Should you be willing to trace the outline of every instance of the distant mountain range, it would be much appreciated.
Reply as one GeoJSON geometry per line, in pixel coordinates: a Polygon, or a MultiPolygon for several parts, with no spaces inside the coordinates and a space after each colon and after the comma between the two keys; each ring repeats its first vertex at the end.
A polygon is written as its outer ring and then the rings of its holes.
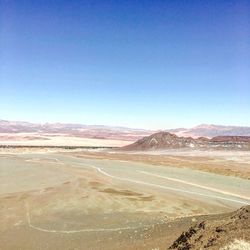
{"type": "MultiPolygon", "coordinates": [[[[25,140],[47,140],[51,136],[55,137],[66,136],[78,138],[85,138],[107,140],[116,140],[132,142],[160,131],[122,127],[98,125],[90,125],[58,123],[42,123],[44,124],[16,121],[0,120],[0,141],[7,140],[16,140],[14,139],[22,140],[25,136],[25,140]]],[[[164,131],[183,137],[194,137],[192,138],[205,137],[210,138],[218,136],[250,136],[250,127],[231,126],[211,125],[204,124],[191,128],[185,128],[169,129],[164,131]]]]}
{"type": "Polygon", "coordinates": [[[90,125],[58,123],[42,123],[44,124],[17,121],[0,120],[0,132],[5,138],[8,134],[11,138],[13,135],[17,136],[18,134],[25,133],[26,137],[32,134],[35,138],[48,135],[51,136],[69,136],[82,138],[99,139],[106,139],[119,140],[134,141],[142,137],[152,134],[154,131],[142,129],[137,129],[131,128],[110,126],[98,125],[90,125]]]}
{"type": "Polygon", "coordinates": [[[250,127],[237,126],[233,126],[213,125],[203,124],[192,128],[186,129],[188,128],[181,128],[165,130],[168,132],[173,133],[179,136],[187,137],[191,137],[195,138],[200,137],[206,137],[211,138],[217,136],[250,136],[250,127]]]}

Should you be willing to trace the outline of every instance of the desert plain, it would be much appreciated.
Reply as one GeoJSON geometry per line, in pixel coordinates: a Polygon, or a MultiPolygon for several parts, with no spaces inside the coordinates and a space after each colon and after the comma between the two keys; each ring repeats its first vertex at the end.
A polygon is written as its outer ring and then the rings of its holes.
{"type": "Polygon", "coordinates": [[[109,149],[84,150],[80,149],[69,150],[57,148],[52,149],[36,148],[2,148],[0,156],[0,249],[24,249],[161,249],[165,249],[170,246],[177,237],[193,223],[203,216],[219,214],[232,211],[246,205],[250,204],[250,184],[249,180],[250,164],[250,152],[246,151],[223,152],[215,151],[172,150],[153,152],[125,152],[109,149]]]}

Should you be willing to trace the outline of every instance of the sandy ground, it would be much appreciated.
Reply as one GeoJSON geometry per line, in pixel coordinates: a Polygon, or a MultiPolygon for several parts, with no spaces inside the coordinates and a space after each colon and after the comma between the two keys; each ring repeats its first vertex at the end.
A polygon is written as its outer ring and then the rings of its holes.
{"type": "Polygon", "coordinates": [[[74,153],[75,156],[82,157],[87,157],[101,159],[108,159],[128,161],[139,162],[155,165],[167,166],[171,166],[181,168],[186,168],[199,170],[207,172],[219,174],[229,176],[233,176],[242,178],[250,180],[250,151],[238,151],[234,150],[230,151],[222,150],[223,151],[215,150],[206,151],[204,150],[180,149],[178,150],[151,151],[137,152],[129,152],[117,150],[109,151],[111,150],[103,150],[99,152],[89,151],[79,151],[74,153]]]}
{"type": "Polygon", "coordinates": [[[196,220],[195,215],[219,213],[230,211],[250,203],[250,182],[246,179],[209,173],[192,169],[147,164],[136,161],[113,160],[109,159],[113,155],[121,157],[115,153],[85,151],[81,152],[39,152],[14,153],[2,151],[0,155],[0,249],[105,249],[164,249],[171,244],[182,231],[187,229],[192,222],[196,220]],[[96,159],[98,155],[102,159],[96,159]]]}
{"type": "Polygon", "coordinates": [[[114,147],[121,147],[127,145],[131,143],[131,141],[127,141],[123,139],[119,140],[120,139],[114,140],[116,139],[103,139],[87,138],[83,138],[74,136],[60,135],[42,135],[44,136],[36,135],[32,135],[31,133],[27,133],[9,134],[7,137],[5,133],[0,134],[0,141],[1,145],[17,145],[22,146],[20,145],[31,146],[91,146],[114,147]]]}

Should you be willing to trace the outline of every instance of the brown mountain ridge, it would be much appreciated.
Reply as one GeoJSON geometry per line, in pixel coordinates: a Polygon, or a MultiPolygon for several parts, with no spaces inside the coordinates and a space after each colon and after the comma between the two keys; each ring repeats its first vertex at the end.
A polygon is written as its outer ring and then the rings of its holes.
{"type": "Polygon", "coordinates": [[[250,136],[216,136],[211,139],[204,137],[200,137],[196,139],[189,137],[180,137],[174,134],[167,132],[159,132],[143,138],[133,143],[122,148],[123,150],[134,151],[154,150],[161,149],[169,149],[188,148],[192,148],[197,149],[201,148],[222,149],[233,149],[246,150],[250,150],[250,136]]]}

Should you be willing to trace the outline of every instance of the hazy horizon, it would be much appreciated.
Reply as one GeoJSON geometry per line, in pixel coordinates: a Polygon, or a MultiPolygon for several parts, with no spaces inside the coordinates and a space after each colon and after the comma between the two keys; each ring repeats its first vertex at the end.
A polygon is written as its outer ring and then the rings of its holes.
{"type": "Polygon", "coordinates": [[[53,122],[45,121],[37,122],[29,120],[12,120],[4,119],[0,117],[0,121],[15,122],[21,122],[35,124],[43,124],[41,125],[48,124],[63,124],[68,125],[66,124],[72,125],[76,124],[74,125],[93,126],[98,126],[117,127],[142,130],[150,130],[155,131],[159,130],[159,131],[163,130],[174,129],[178,129],[182,128],[189,129],[196,127],[203,126],[216,126],[235,127],[250,127],[250,126],[237,125],[231,124],[220,124],[204,123],[196,124],[193,126],[186,127],[182,126],[176,127],[168,127],[158,128],[140,127],[136,127],[123,125],[105,124],[99,124],[81,123],[77,122],[57,121],[51,121],[53,122]]]}
{"type": "Polygon", "coordinates": [[[191,127],[201,124],[216,124],[242,126],[250,126],[250,3],[246,1],[194,1],[190,3],[183,1],[93,1],[89,2],[75,1],[45,1],[41,2],[23,1],[2,1],[0,5],[0,46],[1,50],[0,61],[0,118],[8,120],[19,120],[35,122],[54,122],[109,125],[153,129],[159,129],[183,127],[191,127]]]}

